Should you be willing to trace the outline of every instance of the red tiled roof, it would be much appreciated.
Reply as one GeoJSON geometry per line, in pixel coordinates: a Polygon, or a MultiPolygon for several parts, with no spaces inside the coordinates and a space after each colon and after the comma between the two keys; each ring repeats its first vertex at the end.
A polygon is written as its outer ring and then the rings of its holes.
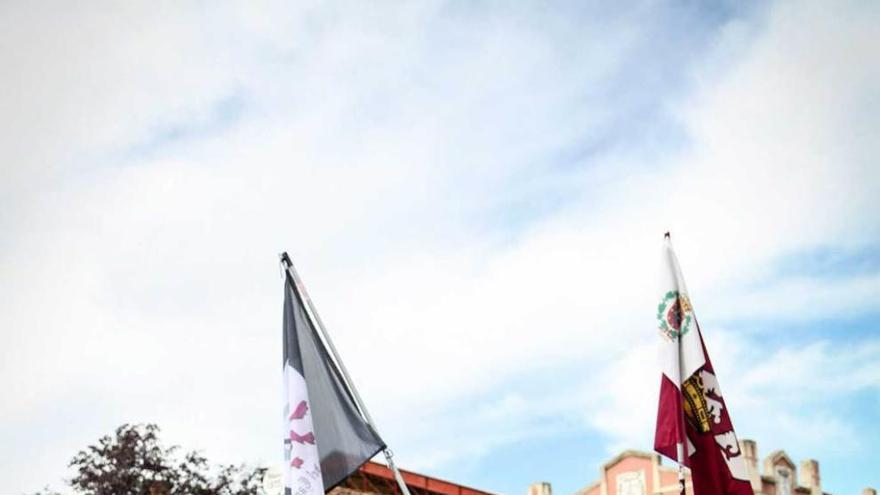
{"type": "MultiPolygon", "coordinates": [[[[406,484],[411,488],[416,488],[440,495],[496,495],[492,493],[468,487],[447,481],[404,470],[400,470],[406,484]]],[[[370,461],[363,465],[359,470],[362,473],[382,478],[391,482],[395,482],[392,470],[384,465],[370,461]]]]}

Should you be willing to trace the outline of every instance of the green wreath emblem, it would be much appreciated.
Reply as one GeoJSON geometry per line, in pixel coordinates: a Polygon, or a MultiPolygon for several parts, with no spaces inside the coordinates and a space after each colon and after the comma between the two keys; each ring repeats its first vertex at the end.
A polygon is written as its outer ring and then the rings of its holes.
{"type": "Polygon", "coordinates": [[[686,296],[680,296],[679,291],[668,291],[658,306],[657,317],[660,333],[670,340],[673,340],[689,332],[692,315],[690,309],[690,304],[686,296]]]}

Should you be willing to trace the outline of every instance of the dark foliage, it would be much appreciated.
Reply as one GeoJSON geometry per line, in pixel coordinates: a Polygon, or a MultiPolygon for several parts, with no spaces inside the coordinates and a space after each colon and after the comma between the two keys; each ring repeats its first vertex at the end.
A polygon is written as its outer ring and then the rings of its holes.
{"type": "Polygon", "coordinates": [[[195,452],[179,454],[179,446],[164,448],[158,438],[159,428],[155,425],[125,425],[118,427],[114,437],[106,436],[75,455],[70,464],[77,474],[68,482],[75,493],[87,495],[257,495],[264,469],[247,470],[242,466],[222,466],[212,469],[204,457],[195,452]]]}

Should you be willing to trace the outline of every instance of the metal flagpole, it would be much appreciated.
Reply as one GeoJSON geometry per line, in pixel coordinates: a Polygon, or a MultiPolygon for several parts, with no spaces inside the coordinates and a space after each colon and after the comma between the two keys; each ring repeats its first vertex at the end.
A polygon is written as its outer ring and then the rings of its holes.
{"type": "MultiPolygon", "coordinates": [[[[378,432],[376,425],[352,381],[329,335],[292,262],[288,257],[282,254],[281,261],[285,265],[295,284],[296,289],[302,297],[306,304],[309,316],[321,335],[327,346],[343,377],[344,381],[364,419],[372,428],[378,432]]],[[[387,446],[382,450],[387,463],[404,495],[411,495],[405,482],[393,459],[393,454],[387,446]]]]}
{"type": "MultiPolygon", "coordinates": [[[[676,444],[676,455],[678,466],[679,495],[685,495],[685,484],[684,461],[684,448],[683,439],[679,438],[676,444]]],[[[683,385],[681,381],[681,358],[682,354],[681,343],[681,335],[679,335],[677,340],[678,360],[678,375],[679,391],[681,395],[683,385]]],[[[681,434],[686,436],[686,432],[683,429],[683,410],[679,410],[679,428],[681,428],[681,434]]]]}
{"type": "Polygon", "coordinates": [[[685,495],[685,476],[683,462],[683,452],[684,448],[682,443],[678,442],[676,446],[677,448],[678,475],[679,489],[679,495],[685,495]]]}
{"type": "MultiPolygon", "coordinates": [[[[678,464],[679,495],[685,495],[684,451],[684,446],[683,439],[679,438],[676,444],[676,460],[678,464]]],[[[681,395],[683,386],[681,378],[682,358],[682,348],[681,335],[677,335],[677,361],[678,387],[681,395]]],[[[679,429],[684,427],[683,408],[679,412],[679,429]]],[[[671,239],[670,232],[666,232],[664,235],[665,240],[671,244],[671,239]]],[[[681,433],[686,436],[686,432],[682,429],[681,433]]],[[[675,284],[678,285],[677,279],[675,284]]]]}

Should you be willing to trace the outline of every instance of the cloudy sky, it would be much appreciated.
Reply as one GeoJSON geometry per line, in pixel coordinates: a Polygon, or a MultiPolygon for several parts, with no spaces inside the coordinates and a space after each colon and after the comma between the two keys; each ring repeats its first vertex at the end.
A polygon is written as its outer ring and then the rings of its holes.
{"type": "Polygon", "coordinates": [[[0,486],[5,494],[62,486],[66,463],[76,451],[124,422],[157,422],[168,442],[199,449],[216,462],[270,463],[279,459],[281,281],[277,253],[289,250],[362,393],[401,466],[498,493],[519,495],[535,480],[551,481],[557,494],[568,495],[597,478],[600,463],[625,448],[650,449],[658,385],[654,315],[662,233],[670,229],[740,438],[757,439],[761,456],[782,448],[794,459],[818,458],[825,491],[854,495],[864,486],[880,487],[876,447],[880,442],[880,139],[880,5],[873,2],[623,2],[598,4],[533,2],[190,2],[21,2],[0,3],[0,486]]]}

